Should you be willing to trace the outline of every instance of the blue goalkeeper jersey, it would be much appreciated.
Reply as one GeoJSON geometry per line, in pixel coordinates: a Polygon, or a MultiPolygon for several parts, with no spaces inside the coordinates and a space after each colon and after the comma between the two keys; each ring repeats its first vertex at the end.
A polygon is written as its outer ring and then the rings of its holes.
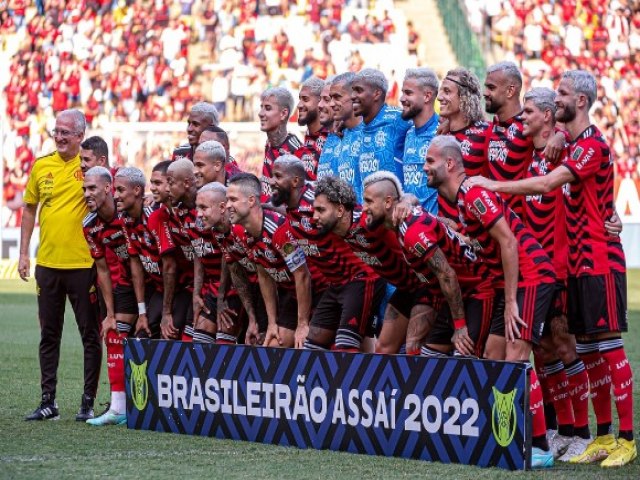
{"type": "Polygon", "coordinates": [[[364,125],[359,158],[360,171],[363,180],[372,173],[379,171],[388,171],[396,174],[401,181],[403,177],[402,162],[406,134],[412,123],[401,119],[401,110],[385,104],[369,124],[364,125]]]}
{"type": "Polygon", "coordinates": [[[403,175],[401,176],[405,193],[413,194],[419,201],[421,206],[432,214],[436,215],[438,210],[437,194],[437,190],[427,186],[427,178],[423,169],[428,148],[433,138],[435,137],[439,122],[439,116],[435,113],[422,127],[416,128],[413,124],[407,132],[406,136],[402,166],[403,175]]]}
{"type": "Polygon", "coordinates": [[[342,140],[339,136],[331,132],[326,139],[319,159],[317,171],[317,180],[330,175],[337,175],[337,166],[338,156],[340,152],[340,147],[342,140]]]}
{"type": "Polygon", "coordinates": [[[361,174],[359,166],[359,157],[361,149],[364,122],[362,122],[352,129],[346,128],[343,131],[343,137],[337,150],[336,172],[339,177],[353,186],[355,192],[357,203],[361,204],[363,199],[363,193],[362,182],[364,177],[361,174]]]}

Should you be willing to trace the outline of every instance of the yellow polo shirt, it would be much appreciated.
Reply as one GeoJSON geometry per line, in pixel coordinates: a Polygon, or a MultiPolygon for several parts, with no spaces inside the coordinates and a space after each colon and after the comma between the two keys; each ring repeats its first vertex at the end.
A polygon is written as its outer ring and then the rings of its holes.
{"type": "Polygon", "coordinates": [[[25,190],[24,203],[33,205],[40,204],[39,218],[40,232],[40,240],[36,262],[39,265],[51,268],[64,269],[89,268],[93,263],[82,229],[82,222],[88,212],[83,195],[83,176],[80,166],[80,156],[65,162],[56,151],[48,155],[38,158],[34,164],[25,190]]]}

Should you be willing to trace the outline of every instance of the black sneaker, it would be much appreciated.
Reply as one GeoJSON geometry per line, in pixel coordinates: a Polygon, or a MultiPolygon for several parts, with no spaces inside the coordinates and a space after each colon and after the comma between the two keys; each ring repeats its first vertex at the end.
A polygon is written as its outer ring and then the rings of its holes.
{"type": "Polygon", "coordinates": [[[76,421],[86,422],[84,421],[94,418],[94,408],[93,410],[94,402],[94,397],[84,394],[82,396],[80,408],[75,418],[76,421]]]}
{"type": "Polygon", "coordinates": [[[35,409],[33,413],[25,417],[25,421],[53,420],[57,420],[60,418],[59,414],[59,410],[54,398],[51,394],[43,394],[41,403],[39,407],[35,409]]]}

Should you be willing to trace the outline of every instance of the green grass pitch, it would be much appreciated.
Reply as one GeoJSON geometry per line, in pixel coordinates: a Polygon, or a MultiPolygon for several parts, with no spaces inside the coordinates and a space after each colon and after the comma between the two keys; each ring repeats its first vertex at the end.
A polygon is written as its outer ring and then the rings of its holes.
{"type": "MultiPolygon", "coordinates": [[[[0,478],[85,478],[106,477],[129,478],[174,478],[178,476],[213,478],[323,478],[427,478],[450,479],[606,478],[640,479],[640,459],[622,469],[604,472],[599,466],[571,466],[563,464],[545,472],[511,473],[500,470],[324,451],[303,450],[243,442],[151,432],[131,431],[121,427],[96,428],[74,422],[82,391],[82,352],[78,332],[68,306],[59,372],[58,399],[62,420],[45,422],[24,422],[22,418],[36,407],[40,397],[37,349],[39,337],[33,279],[28,283],[17,281],[0,281],[0,323],[3,333],[0,338],[0,478]]],[[[629,273],[629,312],[630,332],[623,337],[636,381],[634,387],[636,435],[640,424],[639,394],[640,347],[640,270],[629,273]]],[[[100,385],[99,402],[108,402],[109,390],[105,363],[100,385]]]]}

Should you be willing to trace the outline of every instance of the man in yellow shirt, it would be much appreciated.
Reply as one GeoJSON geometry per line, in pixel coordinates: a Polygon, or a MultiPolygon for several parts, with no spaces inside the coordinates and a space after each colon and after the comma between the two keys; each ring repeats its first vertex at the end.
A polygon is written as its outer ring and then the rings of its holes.
{"type": "Polygon", "coordinates": [[[59,411],[55,400],[58,368],[66,297],[72,305],[84,347],[84,391],[76,420],[83,421],[93,417],[93,404],[96,395],[102,356],[97,304],[95,267],[82,231],[82,220],[88,212],[83,197],[83,174],[81,169],[79,152],[86,126],[85,116],[79,110],[65,110],[58,114],[53,132],[57,150],[36,160],[29,178],[24,197],[19,264],[18,270],[21,278],[26,281],[30,271],[29,247],[39,207],[40,236],[35,271],[41,336],[39,351],[42,397],[41,404],[26,420],[59,419],[59,411]]]}

